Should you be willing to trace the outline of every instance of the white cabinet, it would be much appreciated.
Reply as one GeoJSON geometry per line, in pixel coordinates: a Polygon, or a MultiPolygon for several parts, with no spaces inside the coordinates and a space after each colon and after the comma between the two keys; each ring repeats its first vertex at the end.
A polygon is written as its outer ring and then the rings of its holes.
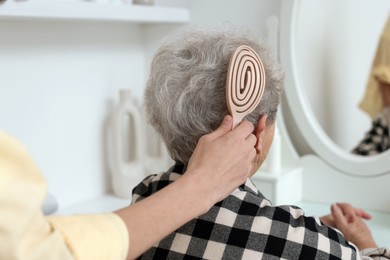
{"type": "Polygon", "coordinates": [[[288,205],[297,203],[301,201],[302,197],[302,167],[297,167],[293,168],[283,167],[280,173],[273,173],[265,171],[260,170],[251,178],[255,185],[266,198],[271,201],[272,205],[288,205]]]}

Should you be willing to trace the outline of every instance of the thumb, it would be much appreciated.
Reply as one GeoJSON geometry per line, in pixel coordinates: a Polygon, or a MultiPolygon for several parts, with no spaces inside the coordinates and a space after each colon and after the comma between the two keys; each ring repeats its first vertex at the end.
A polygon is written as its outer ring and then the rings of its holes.
{"type": "Polygon", "coordinates": [[[232,130],[233,122],[232,123],[232,118],[230,115],[226,115],[223,120],[220,126],[213,132],[210,135],[216,138],[220,137],[224,135],[232,130]]]}

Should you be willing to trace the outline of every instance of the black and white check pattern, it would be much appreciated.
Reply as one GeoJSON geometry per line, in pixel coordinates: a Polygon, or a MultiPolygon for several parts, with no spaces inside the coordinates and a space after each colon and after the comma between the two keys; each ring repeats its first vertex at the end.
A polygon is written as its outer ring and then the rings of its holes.
{"type": "MultiPolygon", "coordinates": [[[[257,189],[249,179],[225,199],[215,205],[205,214],[191,221],[169,235],[141,256],[139,259],[267,259],[357,259],[356,250],[354,246],[348,243],[340,233],[322,224],[318,218],[304,216],[304,212],[300,208],[293,206],[273,206],[257,189]]],[[[162,174],[149,176],[133,190],[133,202],[137,202],[163,188],[180,177],[185,170],[183,166],[176,165],[167,172],[162,174]]]]}
{"type": "Polygon", "coordinates": [[[357,147],[352,150],[352,153],[360,155],[373,155],[381,153],[389,149],[390,147],[390,137],[389,133],[390,119],[390,108],[386,108],[372,123],[372,127],[366,134],[362,141],[357,145],[357,147]]]}

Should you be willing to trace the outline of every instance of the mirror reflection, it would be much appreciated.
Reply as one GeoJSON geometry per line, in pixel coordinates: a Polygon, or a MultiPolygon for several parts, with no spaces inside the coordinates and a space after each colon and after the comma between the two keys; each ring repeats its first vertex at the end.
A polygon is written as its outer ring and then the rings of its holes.
{"type": "Polygon", "coordinates": [[[335,0],[303,0],[299,8],[297,42],[297,54],[298,71],[306,97],[319,123],[327,134],[338,146],[346,151],[362,155],[370,155],[379,153],[389,148],[389,133],[390,109],[385,109],[390,102],[390,0],[379,0],[375,1],[363,0],[354,1],[350,0],[339,1],[335,0]]]}

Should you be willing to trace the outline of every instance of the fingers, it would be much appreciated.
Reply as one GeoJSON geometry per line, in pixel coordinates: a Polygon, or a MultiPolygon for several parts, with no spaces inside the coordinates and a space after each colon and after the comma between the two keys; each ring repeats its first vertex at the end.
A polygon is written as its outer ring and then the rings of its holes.
{"type": "Polygon", "coordinates": [[[347,226],[347,220],[346,220],[344,215],[340,207],[336,204],[332,204],[331,207],[331,212],[335,223],[337,228],[341,229],[347,226]]]}
{"type": "Polygon", "coordinates": [[[254,134],[250,134],[246,139],[246,141],[248,144],[249,145],[252,147],[254,147],[257,141],[257,139],[255,135],[254,134]]]}
{"type": "Polygon", "coordinates": [[[255,158],[257,154],[256,151],[256,149],[252,147],[250,150],[250,151],[247,157],[248,157],[248,159],[250,163],[253,162],[253,161],[255,158]]]}
{"type": "Polygon", "coordinates": [[[234,135],[238,137],[239,138],[246,138],[253,133],[254,129],[254,125],[250,122],[246,120],[245,120],[241,122],[236,128],[232,130],[232,135],[234,135]]]}
{"type": "Polygon", "coordinates": [[[370,214],[363,210],[358,208],[355,208],[355,211],[356,215],[364,219],[369,220],[373,217],[370,214]]]}
{"type": "Polygon", "coordinates": [[[246,169],[246,174],[242,180],[242,183],[244,183],[248,177],[249,179],[256,169],[254,169],[253,165],[253,161],[254,161],[256,156],[256,152],[255,148],[252,147],[249,151],[242,159],[243,164],[242,165],[241,167],[245,167],[247,170],[246,169]]]}
{"type": "Polygon", "coordinates": [[[230,115],[226,115],[228,116],[225,116],[221,124],[216,130],[209,134],[209,136],[213,139],[215,139],[224,135],[230,131],[232,129],[233,121],[232,117],[230,115]]]}
{"type": "Polygon", "coordinates": [[[345,203],[337,203],[337,204],[341,209],[344,215],[348,216],[349,219],[350,217],[350,222],[354,221],[356,217],[359,217],[368,220],[369,220],[373,217],[370,214],[363,210],[358,208],[354,208],[351,204],[345,203]]]}
{"type": "Polygon", "coordinates": [[[355,212],[355,208],[350,204],[346,203],[337,203],[337,205],[341,210],[344,215],[348,220],[348,222],[354,222],[357,216],[355,212]]]}
{"type": "Polygon", "coordinates": [[[236,128],[232,130],[233,121],[232,116],[229,115],[225,116],[221,124],[216,130],[206,136],[209,136],[207,137],[214,140],[227,134],[230,132],[233,137],[240,139],[244,138],[245,140],[253,132],[254,128],[253,124],[246,120],[242,121],[236,128]]]}

